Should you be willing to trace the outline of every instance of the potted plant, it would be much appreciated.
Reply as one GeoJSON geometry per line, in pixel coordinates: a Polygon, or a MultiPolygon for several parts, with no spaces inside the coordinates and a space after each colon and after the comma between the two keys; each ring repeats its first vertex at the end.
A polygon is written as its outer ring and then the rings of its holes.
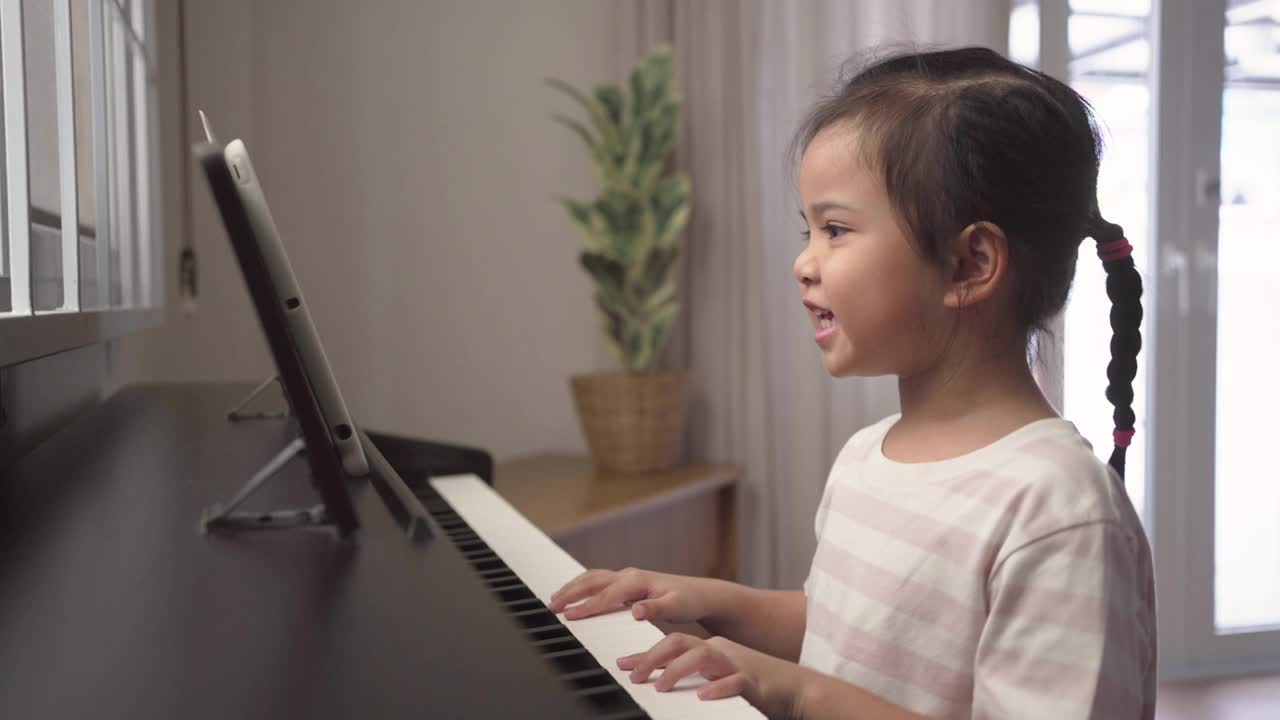
{"type": "Polygon", "coordinates": [[[673,266],[679,254],[679,237],[690,216],[690,181],[684,173],[664,173],[678,134],[681,100],[673,91],[673,63],[671,47],[659,46],[632,70],[626,87],[601,83],[587,94],[563,82],[551,79],[550,84],[570,96],[587,112],[586,124],[560,114],[553,117],[583,139],[601,187],[598,195],[589,201],[562,199],[573,223],[581,230],[583,244],[577,260],[595,283],[594,300],[602,316],[604,336],[621,365],[622,371],[576,375],[570,381],[578,415],[597,467],[627,473],[669,468],[679,460],[684,426],[687,374],[683,369],[659,371],[657,362],[679,312],[673,266]]]}

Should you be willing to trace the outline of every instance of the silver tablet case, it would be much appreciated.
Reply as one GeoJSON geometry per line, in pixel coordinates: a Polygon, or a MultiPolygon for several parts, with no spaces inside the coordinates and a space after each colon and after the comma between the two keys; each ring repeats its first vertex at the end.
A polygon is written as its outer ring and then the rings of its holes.
{"type": "Polygon", "coordinates": [[[257,180],[247,149],[242,141],[236,139],[226,143],[223,156],[233,177],[254,234],[257,238],[287,319],[290,331],[312,383],[334,443],[338,450],[344,470],[354,478],[368,475],[369,467],[357,433],[330,367],[272,216],[264,194],[257,180]]]}

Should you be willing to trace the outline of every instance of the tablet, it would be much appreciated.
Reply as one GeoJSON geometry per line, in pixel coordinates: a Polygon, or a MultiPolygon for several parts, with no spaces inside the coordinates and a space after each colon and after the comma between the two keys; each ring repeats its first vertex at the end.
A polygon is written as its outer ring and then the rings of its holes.
{"type": "MultiPolygon", "coordinates": [[[[368,474],[369,466],[359,438],[310,316],[309,309],[293,271],[245,144],[240,139],[233,139],[222,148],[223,158],[234,181],[234,186],[270,276],[272,289],[277,301],[284,309],[286,322],[318,401],[333,443],[337,449],[345,472],[352,477],[362,477],[368,474]]],[[[209,144],[218,146],[202,110],[200,116],[209,144]]]]}
{"type": "Polygon", "coordinates": [[[269,347],[282,385],[303,435],[253,478],[226,509],[217,504],[206,510],[203,522],[206,528],[227,527],[279,528],[297,525],[332,524],[345,537],[359,526],[347,486],[346,475],[329,421],[320,405],[317,380],[332,376],[311,374],[289,327],[286,306],[279,300],[263,249],[264,245],[255,234],[225,157],[225,147],[211,143],[196,145],[194,153],[207,178],[269,347]],[[230,511],[274,473],[294,453],[298,443],[305,449],[305,458],[311,469],[313,484],[323,500],[323,513],[307,510],[232,515],[230,511]]]}

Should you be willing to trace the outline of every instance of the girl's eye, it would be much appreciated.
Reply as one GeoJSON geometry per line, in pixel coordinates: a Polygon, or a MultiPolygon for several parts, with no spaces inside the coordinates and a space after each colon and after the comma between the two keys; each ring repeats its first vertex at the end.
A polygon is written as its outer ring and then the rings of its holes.
{"type": "MultiPolygon", "coordinates": [[[[830,239],[835,239],[850,231],[844,227],[839,226],[828,223],[821,228],[825,235],[830,239]]],[[[804,243],[807,243],[811,236],[811,231],[807,228],[800,233],[804,243]]]]}
{"type": "Polygon", "coordinates": [[[829,239],[835,239],[848,232],[847,228],[842,227],[831,224],[827,224],[823,228],[829,239]]]}

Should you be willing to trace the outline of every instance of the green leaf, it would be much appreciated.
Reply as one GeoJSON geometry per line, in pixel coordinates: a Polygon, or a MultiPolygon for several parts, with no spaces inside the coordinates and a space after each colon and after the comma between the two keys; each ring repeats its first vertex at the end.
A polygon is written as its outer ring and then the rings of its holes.
{"type": "Polygon", "coordinates": [[[664,103],[653,111],[652,115],[647,119],[644,125],[646,155],[645,160],[650,161],[665,158],[673,149],[677,137],[680,106],[679,102],[671,100],[664,103]]]}
{"type": "Polygon", "coordinates": [[[648,361],[645,350],[647,338],[640,325],[632,324],[623,328],[623,349],[626,360],[626,365],[629,370],[636,371],[646,369],[648,361]]]}
{"type": "Polygon", "coordinates": [[[586,251],[579,254],[579,262],[597,284],[600,289],[612,298],[623,298],[624,279],[625,273],[623,265],[616,260],[601,253],[586,251]]]}
{"type": "Polygon", "coordinates": [[[651,315],[652,322],[649,341],[654,355],[661,351],[668,339],[675,320],[678,316],[680,305],[673,300],[662,306],[651,315]]]}
{"type": "Polygon", "coordinates": [[[630,114],[633,124],[638,122],[647,114],[650,104],[649,95],[641,71],[641,67],[637,66],[632,71],[628,79],[628,83],[631,96],[630,114]]]}
{"type": "Polygon", "coordinates": [[[654,48],[638,65],[632,73],[631,84],[635,93],[637,87],[645,100],[642,110],[637,117],[648,111],[655,104],[667,96],[670,90],[670,81],[673,71],[673,55],[671,47],[667,45],[661,45],[654,48]]]}
{"type": "Polygon", "coordinates": [[[676,286],[673,278],[668,278],[662,285],[652,292],[647,299],[644,299],[643,310],[646,314],[651,315],[659,308],[669,302],[674,300],[676,292],[676,286]]]}
{"type": "Polygon", "coordinates": [[[604,334],[620,357],[624,356],[622,343],[623,343],[625,323],[622,315],[606,300],[599,293],[595,297],[596,304],[603,316],[604,334]]]}
{"type": "Polygon", "coordinates": [[[651,196],[651,204],[658,219],[660,228],[669,224],[671,215],[682,206],[686,205],[690,190],[690,184],[688,176],[682,173],[665,178],[656,185],[651,196]]]}
{"type": "Polygon", "coordinates": [[[588,129],[579,122],[561,114],[553,114],[552,117],[555,121],[563,125],[571,130],[581,138],[586,145],[589,152],[593,152],[597,146],[597,142],[588,129]]]}
{"type": "Polygon", "coordinates": [[[593,223],[594,209],[590,203],[585,203],[565,198],[560,201],[566,209],[574,223],[584,230],[590,232],[593,223]]]}
{"type": "Polygon", "coordinates": [[[601,84],[594,89],[594,98],[605,111],[605,115],[614,126],[620,127],[623,121],[624,97],[620,88],[614,85],[601,84]]]}
{"type": "Polygon", "coordinates": [[[567,94],[576,101],[590,114],[593,110],[593,104],[590,98],[583,92],[568,83],[558,79],[551,78],[546,80],[548,85],[567,94]]]}
{"type": "Polygon", "coordinates": [[[679,248],[675,246],[655,248],[648,253],[639,285],[639,291],[641,295],[646,297],[655,292],[668,281],[671,269],[679,253],[679,248]]]}
{"type": "MultiPolygon", "coordinates": [[[[622,164],[622,172],[625,177],[630,178],[635,178],[637,173],[637,168],[641,161],[644,151],[644,144],[645,132],[636,132],[631,135],[622,164]]],[[[632,185],[634,188],[636,185],[633,180],[632,185]]]]}
{"type": "Polygon", "coordinates": [[[587,111],[598,138],[598,147],[611,148],[618,140],[619,131],[616,121],[611,120],[608,112],[603,105],[567,83],[557,79],[548,79],[548,85],[565,93],[571,97],[587,111]]]}

